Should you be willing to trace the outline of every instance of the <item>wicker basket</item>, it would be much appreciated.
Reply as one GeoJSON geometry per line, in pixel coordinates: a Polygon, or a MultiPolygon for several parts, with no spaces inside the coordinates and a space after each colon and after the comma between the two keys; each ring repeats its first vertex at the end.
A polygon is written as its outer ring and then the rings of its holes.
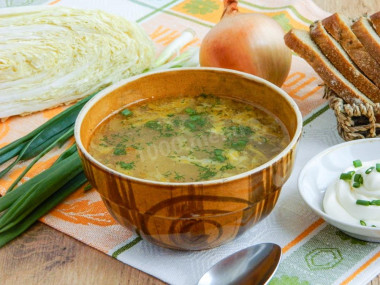
{"type": "Polygon", "coordinates": [[[377,103],[373,106],[366,104],[347,104],[330,89],[326,87],[325,90],[325,96],[329,101],[329,106],[334,112],[337,119],[337,127],[339,134],[344,140],[348,141],[356,139],[371,138],[378,136],[380,136],[380,103],[377,103]]]}

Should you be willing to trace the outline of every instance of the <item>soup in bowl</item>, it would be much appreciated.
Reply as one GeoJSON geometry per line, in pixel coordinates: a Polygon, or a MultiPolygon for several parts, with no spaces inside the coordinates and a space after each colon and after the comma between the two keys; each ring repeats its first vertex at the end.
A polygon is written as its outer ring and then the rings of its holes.
{"type": "Polygon", "coordinates": [[[237,237],[269,214],[277,201],[282,186],[288,178],[293,167],[295,151],[301,133],[302,121],[301,115],[294,101],[281,89],[264,80],[248,74],[229,70],[209,68],[190,68],[151,73],[131,78],[103,90],[87,103],[79,115],[75,127],[75,136],[86,175],[91,183],[98,191],[111,215],[121,224],[136,232],[145,239],[158,245],[174,249],[197,250],[215,247],[237,237]]]}

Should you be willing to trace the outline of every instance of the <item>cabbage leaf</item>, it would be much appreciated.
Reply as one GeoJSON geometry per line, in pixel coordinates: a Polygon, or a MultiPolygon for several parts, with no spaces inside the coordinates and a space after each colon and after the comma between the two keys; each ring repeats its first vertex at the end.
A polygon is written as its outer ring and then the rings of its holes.
{"type": "Polygon", "coordinates": [[[97,10],[85,10],[62,7],[29,7],[0,9],[0,118],[5,118],[10,116],[38,111],[78,100],[122,79],[141,73],[154,65],[155,54],[154,45],[151,40],[140,26],[121,17],[97,10]]]}

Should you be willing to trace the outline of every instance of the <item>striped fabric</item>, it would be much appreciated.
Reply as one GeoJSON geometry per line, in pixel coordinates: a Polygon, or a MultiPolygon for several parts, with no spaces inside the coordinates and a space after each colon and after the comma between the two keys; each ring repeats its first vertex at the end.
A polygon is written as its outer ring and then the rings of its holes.
{"type": "MultiPolygon", "coordinates": [[[[380,245],[353,239],[321,220],[306,206],[298,193],[297,182],[298,174],[303,166],[312,156],[332,145],[342,142],[336,131],[336,120],[322,97],[321,81],[311,68],[299,57],[294,56],[290,73],[283,87],[298,104],[304,117],[304,133],[300,144],[293,174],[283,189],[275,209],[265,220],[236,240],[218,248],[197,252],[180,252],[157,247],[145,242],[138,236],[117,224],[108,213],[95,190],[87,191],[79,190],[42,219],[43,222],[125,263],[137,268],[171,284],[194,284],[214,264],[224,257],[245,247],[262,242],[275,242],[283,247],[283,256],[280,267],[270,284],[364,284],[380,273],[380,245]]],[[[0,8],[24,5],[61,5],[79,8],[97,8],[122,16],[140,23],[154,41],[159,51],[179,35],[186,27],[190,27],[198,34],[191,46],[199,46],[202,39],[210,28],[219,21],[222,10],[222,1],[217,0],[61,0],[0,0],[0,8]]],[[[256,12],[265,14],[277,20],[286,32],[292,27],[305,29],[316,19],[325,18],[328,14],[320,9],[310,0],[249,0],[240,2],[240,12],[256,12]]],[[[16,117],[0,123],[0,147],[14,140],[61,111],[62,107],[23,117],[16,117]]],[[[49,167],[60,152],[56,151],[41,161],[28,175],[30,177],[49,167]]],[[[13,180],[26,166],[22,164],[18,169],[0,180],[0,193],[4,193],[13,180]]]]}

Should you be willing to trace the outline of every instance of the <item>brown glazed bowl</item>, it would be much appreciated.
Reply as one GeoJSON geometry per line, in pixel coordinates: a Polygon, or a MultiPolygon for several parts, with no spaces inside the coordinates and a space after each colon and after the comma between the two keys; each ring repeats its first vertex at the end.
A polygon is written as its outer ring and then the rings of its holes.
{"type": "Polygon", "coordinates": [[[110,86],[99,93],[86,104],[78,116],[75,127],[75,136],[80,156],[83,162],[84,170],[91,184],[96,188],[112,216],[122,225],[138,233],[144,239],[163,247],[184,250],[200,250],[215,247],[232,240],[243,233],[268,215],[274,208],[282,187],[290,175],[293,167],[296,147],[300,137],[302,126],[302,117],[296,104],[283,90],[263,79],[244,73],[230,70],[211,68],[189,68],[187,69],[176,69],[140,75],[110,86]],[[202,182],[177,183],[149,181],[119,173],[103,165],[92,157],[87,150],[92,135],[97,126],[109,115],[134,102],[149,98],[161,98],[169,96],[196,96],[202,93],[234,98],[261,106],[278,117],[282,121],[290,136],[290,143],[282,152],[266,163],[252,170],[227,178],[202,182]]]}

